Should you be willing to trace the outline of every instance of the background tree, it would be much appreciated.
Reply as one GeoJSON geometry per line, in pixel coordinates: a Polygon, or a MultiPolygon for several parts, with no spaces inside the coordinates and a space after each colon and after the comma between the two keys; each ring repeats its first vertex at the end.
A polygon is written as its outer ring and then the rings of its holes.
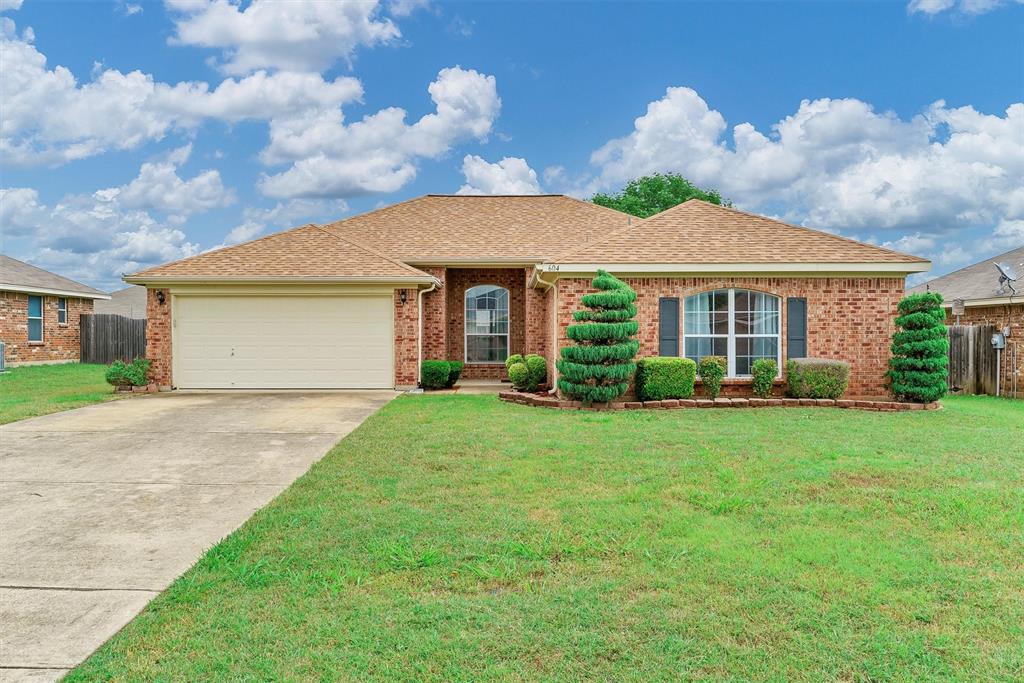
{"type": "MultiPolygon", "coordinates": [[[[618,210],[642,218],[646,218],[693,198],[700,199],[714,204],[723,205],[723,199],[717,190],[702,190],[681,175],[673,173],[656,173],[629,181],[623,190],[614,194],[598,193],[591,198],[592,203],[618,210]]],[[[725,205],[732,206],[726,200],[725,205]]]]}
{"type": "Polygon", "coordinates": [[[895,322],[900,329],[894,333],[891,348],[892,356],[889,363],[889,377],[893,394],[899,399],[920,402],[929,402],[937,400],[946,394],[947,387],[949,346],[941,295],[932,291],[908,295],[898,303],[899,314],[895,322]]]}
{"type": "Polygon", "coordinates": [[[635,339],[639,326],[634,319],[637,312],[634,302],[637,295],[629,286],[603,270],[599,270],[591,284],[600,291],[581,296],[581,303],[589,309],[574,312],[573,317],[576,323],[568,326],[567,335],[576,345],[563,348],[557,366],[560,373],[558,384],[560,391],[571,398],[589,403],[610,401],[625,393],[636,370],[633,360],[639,349],[639,341],[635,339]]]}

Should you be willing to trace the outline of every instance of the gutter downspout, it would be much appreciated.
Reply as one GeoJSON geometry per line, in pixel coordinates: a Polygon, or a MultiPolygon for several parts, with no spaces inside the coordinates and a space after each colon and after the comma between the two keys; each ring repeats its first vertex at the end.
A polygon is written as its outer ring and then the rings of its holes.
{"type": "MultiPolygon", "coordinates": [[[[534,275],[536,282],[546,286],[546,291],[552,291],[551,312],[551,343],[552,365],[551,369],[552,383],[552,387],[548,392],[549,395],[554,395],[557,391],[557,346],[558,336],[557,313],[557,289],[555,281],[549,282],[545,280],[541,277],[542,272],[540,264],[535,267],[534,275]]],[[[557,273],[554,278],[557,282],[557,273]]]]}
{"type": "Polygon", "coordinates": [[[418,295],[418,324],[417,347],[417,371],[416,369],[417,378],[416,382],[418,387],[421,381],[422,355],[424,326],[423,311],[423,296],[427,293],[438,290],[439,281],[435,279],[429,288],[419,290],[418,295]]]}

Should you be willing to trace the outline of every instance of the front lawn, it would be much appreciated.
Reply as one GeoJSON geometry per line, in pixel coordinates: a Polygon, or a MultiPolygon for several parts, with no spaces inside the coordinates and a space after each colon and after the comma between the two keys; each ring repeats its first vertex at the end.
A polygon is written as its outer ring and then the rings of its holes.
{"type": "Polygon", "coordinates": [[[610,414],[552,411],[500,403],[494,396],[402,396],[374,415],[280,497],[216,547],[67,680],[586,680],[833,681],[1019,680],[1024,672],[1024,403],[985,398],[947,399],[942,411],[886,414],[830,409],[643,411],[610,414]]]}
{"type": "Polygon", "coordinates": [[[116,398],[112,387],[104,381],[105,365],[70,363],[68,364],[29,366],[10,368],[0,376],[0,425],[26,418],[79,407],[116,398]]]}

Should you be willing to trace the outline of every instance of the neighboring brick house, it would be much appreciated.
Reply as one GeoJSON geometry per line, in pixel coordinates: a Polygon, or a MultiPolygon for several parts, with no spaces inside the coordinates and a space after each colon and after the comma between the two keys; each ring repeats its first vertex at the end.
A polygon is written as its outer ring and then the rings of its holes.
{"type": "Polygon", "coordinates": [[[566,341],[565,329],[597,268],[607,268],[637,289],[642,355],[673,354],[697,358],[712,352],[728,357],[731,390],[743,391],[752,359],[821,356],[845,359],[852,365],[850,395],[881,395],[895,311],[908,274],[929,269],[924,259],[693,199],[645,220],[565,196],[470,196],[428,195],[322,226],[309,225],[143,271],[124,280],[148,287],[148,355],[154,362],[154,381],[182,388],[414,387],[421,358],[466,360],[465,378],[503,378],[503,360],[511,353],[539,353],[552,361],[566,341]]]}
{"type": "Polygon", "coordinates": [[[991,325],[1008,334],[1005,338],[1005,349],[1001,355],[1000,381],[1002,394],[1024,397],[1024,279],[1000,287],[997,263],[1005,263],[1024,276],[1024,245],[1015,249],[913,287],[910,292],[934,291],[942,294],[947,314],[947,324],[976,325],[991,325]],[[955,300],[963,301],[965,313],[955,316],[952,309],[955,300]]]}
{"type": "Polygon", "coordinates": [[[4,355],[6,364],[13,366],[78,361],[80,356],[80,314],[93,312],[93,301],[109,299],[108,295],[96,289],[4,255],[0,255],[0,339],[5,345],[4,355]]]}

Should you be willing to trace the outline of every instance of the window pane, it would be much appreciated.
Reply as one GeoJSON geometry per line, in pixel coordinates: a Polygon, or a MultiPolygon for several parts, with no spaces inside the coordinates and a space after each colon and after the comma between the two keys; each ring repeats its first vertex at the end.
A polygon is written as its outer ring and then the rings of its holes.
{"type": "Polygon", "coordinates": [[[28,316],[38,318],[42,316],[42,297],[38,296],[28,296],[28,316]]]}
{"type": "Polygon", "coordinates": [[[727,353],[728,343],[727,338],[721,337],[687,337],[685,340],[685,356],[699,363],[701,358],[708,355],[718,355],[726,358],[727,353]]]}
{"type": "Polygon", "coordinates": [[[504,335],[471,335],[466,337],[466,361],[472,363],[504,362],[508,355],[508,338],[504,335]]]}
{"type": "Polygon", "coordinates": [[[67,320],[67,298],[58,298],[58,324],[66,324],[67,320]]]}
{"type": "Polygon", "coordinates": [[[750,375],[753,361],[759,358],[770,358],[777,361],[778,337],[736,337],[736,375],[750,375]]]}
{"type": "Polygon", "coordinates": [[[735,334],[777,334],[779,327],[779,299],[771,295],[745,290],[736,290],[735,295],[736,316],[735,325],[735,334]]]}
{"type": "Polygon", "coordinates": [[[42,341],[42,320],[39,318],[30,318],[28,321],[28,341],[42,341]]]}
{"type": "Polygon", "coordinates": [[[728,334],[728,290],[716,290],[691,296],[686,299],[684,314],[684,334],[728,334]]]}
{"type": "Polygon", "coordinates": [[[481,285],[469,289],[466,293],[465,322],[465,334],[506,334],[508,330],[509,313],[508,308],[509,295],[506,289],[490,285],[481,285]]]}

